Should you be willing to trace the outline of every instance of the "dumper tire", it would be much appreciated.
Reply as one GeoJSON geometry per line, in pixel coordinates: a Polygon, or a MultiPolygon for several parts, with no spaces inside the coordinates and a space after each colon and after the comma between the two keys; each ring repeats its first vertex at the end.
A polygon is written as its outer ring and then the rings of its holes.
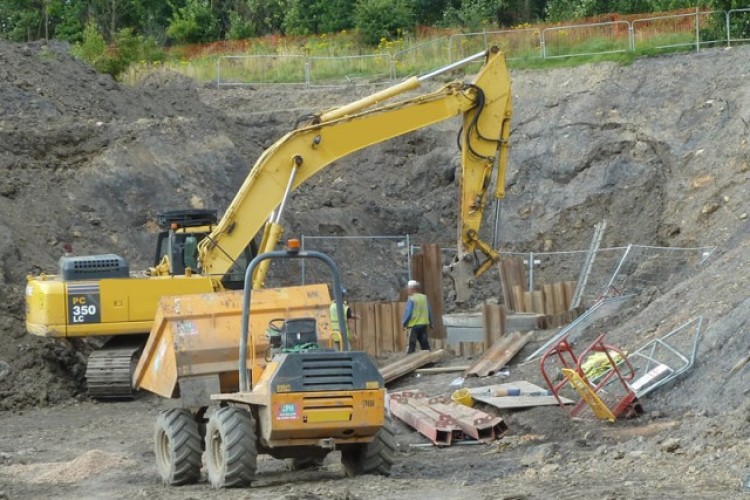
{"type": "Polygon", "coordinates": [[[202,445],[198,423],[192,413],[185,409],[176,408],[160,412],[157,418],[154,430],[154,449],[156,458],[157,468],[164,484],[172,486],[190,484],[198,482],[201,476],[201,467],[202,445]]]}
{"type": "Polygon", "coordinates": [[[347,475],[353,477],[365,474],[375,474],[385,476],[390,475],[391,467],[395,463],[397,450],[394,429],[390,418],[386,418],[384,425],[377,434],[374,440],[370,443],[355,445],[349,448],[342,449],[341,455],[342,459],[342,464],[347,475]]]}
{"type": "Polygon", "coordinates": [[[208,480],[214,488],[223,488],[249,486],[254,478],[257,464],[257,438],[255,430],[255,422],[250,412],[238,407],[229,406],[220,408],[212,415],[206,427],[205,448],[205,458],[208,480]]]}

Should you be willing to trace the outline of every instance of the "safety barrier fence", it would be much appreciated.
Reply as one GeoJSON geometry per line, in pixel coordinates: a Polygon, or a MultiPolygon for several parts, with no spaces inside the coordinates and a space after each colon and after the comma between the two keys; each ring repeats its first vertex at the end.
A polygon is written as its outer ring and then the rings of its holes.
{"type": "MultiPolygon", "coordinates": [[[[453,34],[396,52],[328,57],[300,55],[225,55],[217,58],[216,86],[272,84],[293,84],[305,87],[387,82],[424,72],[454,62],[491,46],[498,46],[510,61],[544,59],[554,59],[630,53],[654,53],[692,49],[699,51],[703,48],[750,42],[750,7],[725,11],[702,11],[646,17],[638,19],[544,27],[453,34]]],[[[465,68],[469,73],[481,63],[465,68]]]]}

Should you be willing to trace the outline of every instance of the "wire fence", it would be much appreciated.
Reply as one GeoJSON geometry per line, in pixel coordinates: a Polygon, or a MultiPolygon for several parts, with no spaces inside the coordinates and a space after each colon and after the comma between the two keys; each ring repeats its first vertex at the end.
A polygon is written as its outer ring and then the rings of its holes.
{"type": "MultiPolygon", "coordinates": [[[[541,290],[543,284],[567,281],[586,283],[581,292],[582,303],[590,305],[607,296],[616,295],[641,296],[646,293],[651,298],[664,293],[690,274],[704,265],[717,247],[662,247],[639,245],[628,246],[601,248],[592,253],[591,263],[587,266],[587,257],[591,252],[585,250],[550,252],[503,252],[503,256],[521,258],[526,269],[527,291],[541,290]]],[[[410,263],[412,255],[420,252],[421,247],[415,245],[412,234],[397,235],[355,236],[300,236],[303,249],[315,249],[332,255],[344,271],[344,282],[360,284],[361,289],[354,290],[355,295],[373,298],[386,297],[386,291],[403,286],[411,277],[410,263]]],[[[301,283],[327,281],[327,270],[312,268],[303,260],[300,264],[301,283]]],[[[456,248],[442,248],[445,264],[452,260],[456,248]]],[[[502,296],[498,287],[497,294],[502,296]]]]}
{"type": "Polygon", "coordinates": [[[505,253],[505,255],[522,258],[527,270],[528,290],[535,290],[543,283],[550,283],[562,281],[585,281],[585,286],[582,293],[583,303],[591,304],[600,298],[612,292],[624,294],[655,293],[663,293],[681,279],[683,271],[696,268],[704,263],[717,247],[704,247],[690,248],[630,245],[622,247],[603,248],[594,252],[592,265],[589,271],[584,268],[588,251],[505,253]]]}
{"type": "MultiPolygon", "coordinates": [[[[699,11],[604,22],[455,34],[438,38],[397,52],[327,57],[299,55],[224,55],[217,58],[216,81],[218,87],[253,84],[297,84],[305,87],[387,82],[428,71],[437,67],[444,66],[492,46],[498,46],[510,61],[570,58],[629,53],[657,53],[684,50],[699,51],[704,48],[750,42],[750,7],[725,11],[699,11]]],[[[467,73],[479,68],[480,62],[466,68],[467,73]]]]}

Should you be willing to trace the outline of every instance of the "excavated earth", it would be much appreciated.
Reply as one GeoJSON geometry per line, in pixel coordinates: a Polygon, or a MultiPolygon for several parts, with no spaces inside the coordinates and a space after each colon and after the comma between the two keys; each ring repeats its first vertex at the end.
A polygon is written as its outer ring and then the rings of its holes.
{"type": "MultiPolygon", "coordinates": [[[[570,419],[557,407],[503,413],[511,432],[490,446],[410,447],[425,440],[406,426],[398,425],[399,459],[391,477],[345,478],[334,453],[320,469],[291,473],[277,460],[261,459],[259,479],[252,489],[213,493],[205,483],[176,489],[161,486],[154,467],[150,431],[157,412],[175,403],[145,395],[130,403],[101,404],[86,399],[83,375],[88,344],[49,341],[25,334],[23,325],[25,276],[52,271],[67,242],[77,255],[114,252],[127,257],[133,270],[151,265],[158,210],[188,207],[226,207],[257,156],[305,114],[348,102],[375,90],[366,86],[306,90],[274,87],[214,89],[173,74],[152,74],[135,88],[121,85],[73,60],[61,44],[0,45],[0,387],[0,498],[73,498],[190,497],[314,499],[417,498],[727,498],[740,497],[748,474],[750,405],[746,396],[750,368],[729,379],[730,367],[750,350],[747,338],[750,309],[750,193],[750,46],[639,60],[628,66],[605,63],[553,70],[513,72],[514,114],[507,197],[501,202],[499,236],[501,250],[536,251],[586,249],[596,222],[609,220],[603,246],[635,244],[676,247],[717,245],[716,250],[705,264],[687,267],[665,288],[644,291],[634,305],[600,325],[617,344],[631,350],[696,316],[703,316],[703,329],[695,367],[676,382],[644,398],[645,416],[608,425],[589,419],[570,419]]],[[[293,195],[284,219],[287,234],[315,236],[409,235],[412,243],[433,242],[455,247],[457,175],[456,122],[450,121],[356,153],[320,173],[293,195]]],[[[393,299],[407,278],[405,248],[393,242],[310,240],[310,246],[330,251],[341,265],[352,300],[393,299]]],[[[453,374],[406,377],[389,389],[420,389],[431,394],[450,394],[453,374]]],[[[498,275],[490,273],[479,281],[471,304],[499,295],[498,275]]],[[[509,380],[542,381],[537,364],[511,364],[509,380]]],[[[297,267],[275,269],[274,283],[300,279],[297,267]]],[[[540,332],[521,354],[521,360],[554,332],[540,332]]],[[[488,211],[485,238],[492,238],[492,206],[488,211]]],[[[494,378],[468,382],[476,386],[501,381],[494,378]]],[[[447,362],[465,365],[469,360],[455,357],[447,362]]],[[[584,341],[600,332],[587,331],[584,341]]]]}

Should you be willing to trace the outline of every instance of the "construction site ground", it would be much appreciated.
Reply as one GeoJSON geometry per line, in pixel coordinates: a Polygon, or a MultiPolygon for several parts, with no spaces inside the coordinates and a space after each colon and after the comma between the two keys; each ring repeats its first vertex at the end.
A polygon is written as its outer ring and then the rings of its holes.
{"type": "MultiPolygon", "coordinates": [[[[507,193],[500,214],[500,249],[529,252],[586,249],[596,222],[609,220],[602,247],[636,244],[671,247],[718,246],[706,264],[676,269],[663,287],[638,289],[635,303],[586,334],[583,342],[604,331],[611,342],[632,350],[700,314],[705,322],[695,367],[676,382],[644,398],[645,415],[611,424],[585,419],[570,419],[558,406],[502,413],[511,430],[500,441],[481,446],[409,447],[427,441],[405,425],[398,424],[399,460],[390,477],[346,478],[334,455],[320,469],[287,473],[281,461],[262,459],[257,484],[248,490],[212,492],[207,484],[176,488],[161,486],[154,464],[152,429],[157,412],[176,403],[145,394],[133,402],[99,403],[86,399],[83,373],[92,342],[62,343],[26,335],[23,324],[25,275],[54,272],[65,242],[79,255],[115,252],[126,257],[135,271],[152,264],[157,211],[192,206],[225,209],[257,156],[307,113],[346,103],[372,92],[373,87],[299,89],[274,86],[217,90],[172,73],[153,73],[135,88],[121,85],[73,60],[61,44],[15,45],[0,41],[0,422],[0,498],[187,498],[191,497],[312,499],[319,498],[739,498],[748,474],[750,405],[746,393],[750,368],[728,379],[729,369],[750,350],[747,334],[750,315],[750,178],[750,46],[643,59],[626,66],[609,63],[513,73],[514,118],[507,193]]],[[[412,241],[455,246],[457,175],[456,122],[446,122],[356,154],[323,171],[293,195],[283,221],[287,235],[412,235],[412,241]]],[[[340,263],[351,300],[394,300],[406,281],[405,256],[381,241],[319,245],[340,263]]],[[[554,332],[544,331],[510,365],[510,376],[468,382],[472,385],[524,380],[543,385],[537,364],[517,364],[554,332]]],[[[450,395],[455,374],[410,375],[393,384],[388,390],[419,389],[431,395],[450,395]]],[[[500,294],[496,271],[478,280],[471,303],[462,308],[447,303],[446,311],[464,310],[500,294]]],[[[272,283],[287,283],[299,278],[298,267],[272,269],[272,283]]],[[[456,357],[445,363],[466,364],[471,360],[456,357]]],[[[311,268],[307,279],[324,276],[311,268]]]]}

